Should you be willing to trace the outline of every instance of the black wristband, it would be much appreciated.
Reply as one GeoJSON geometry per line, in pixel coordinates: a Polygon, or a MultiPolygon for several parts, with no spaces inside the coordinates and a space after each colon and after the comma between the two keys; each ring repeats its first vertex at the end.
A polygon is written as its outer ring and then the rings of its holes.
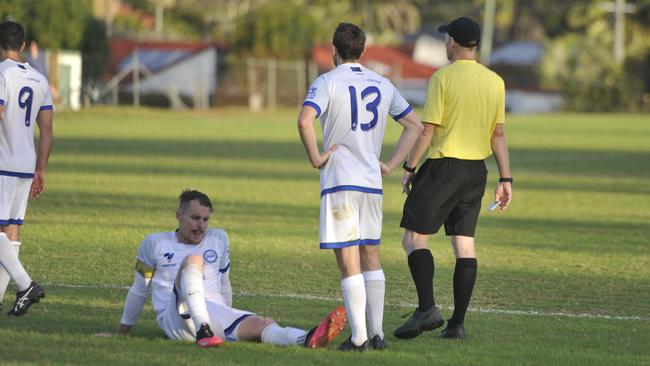
{"type": "Polygon", "coordinates": [[[501,177],[500,179],[499,177],[499,183],[503,183],[505,182],[513,184],[511,183],[513,183],[513,179],[512,177],[506,178],[501,177]]]}
{"type": "Polygon", "coordinates": [[[415,167],[408,167],[407,165],[407,161],[404,161],[403,165],[402,166],[403,169],[408,172],[413,173],[417,170],[416,169],[415,167]]]}

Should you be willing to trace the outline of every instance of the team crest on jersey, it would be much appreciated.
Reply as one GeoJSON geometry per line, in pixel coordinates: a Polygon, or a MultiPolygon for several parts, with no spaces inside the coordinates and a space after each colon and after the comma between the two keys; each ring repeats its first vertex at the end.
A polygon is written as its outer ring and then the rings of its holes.
{"type": "Polygon", "coordinates": [[[163,256],[167,259],[167,261],[169,264],[172,260],[174,256],[174,253],[172,252],[167,252],[166,254],[165,252],[163,256]]]}
{"type": "Polygon", "coordinates": [[[217,259],[217,253],[213,250],[206,250],[203,255],[205,261],[209,263],[214,263],[217,259]]]}
{"type": "Polygon", "coordinates": [[[306,97],[307,99],[311,99],[315,97],[317,89],[316,87],[311,87],[308,91],[306,97]]]}

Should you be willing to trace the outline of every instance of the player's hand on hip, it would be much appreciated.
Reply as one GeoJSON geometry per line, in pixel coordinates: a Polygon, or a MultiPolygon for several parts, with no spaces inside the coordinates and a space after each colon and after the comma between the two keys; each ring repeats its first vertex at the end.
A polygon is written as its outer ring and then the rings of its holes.
{"type": "Polygon", "coordinates": [[[380,169],[382,177],[385,177],[389,175],[391,171],[388,165],[381,161],[380,162],[380,169]]]}
{"type": "Polygon", "coordinates": [[[331,155],[336,149],[337,145],[333,145],[328,149],[324,152],[320,154],[319,161],[315,162],[312,163],[313,167],[319,169],[320,169],[325,166],[331,155]]]}
{"type": "Polygon", "coordinates": [[[35,172],[31,186],[30,191],[30,197],[33,198],[38,198],[45,188],[44,177],[44,173],[42,172],[35,172]]]}
{"type": "Polygon", "coordinates": [[[401,182],[403,190],[402,193],[410,194],[411,191],[411,187],[415,174],[411,172],[405,171],[402,178],[401,182]]]}
{"type": "Polygon", "coordinates": [[[508,182],[499,182],[495,190],[495,201],[499,201],[499,207],[500,211],[505,211],[509,205],[512,199],[512,184],[508,182]]]}

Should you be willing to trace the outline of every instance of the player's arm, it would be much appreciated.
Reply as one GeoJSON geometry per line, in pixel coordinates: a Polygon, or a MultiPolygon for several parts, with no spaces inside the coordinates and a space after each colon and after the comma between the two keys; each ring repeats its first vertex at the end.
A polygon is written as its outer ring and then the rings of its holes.
{"type": "Polygon", "coordinates": [[[136,270],[133,284],[129,290],[125,301],[124,308],[120,324],[117,330],[117,335],[127,335],[139,319],[149,296],[151,280],[154,272],[153,268],[138,259],[136,266],[136,270]]]}
{"type": "Polygon", "coordinates": [[[53,112],[50,108],[46,110],[41,110],[38,112],[36,121],[39,128],[39,135],[37,153],[37,158],[34,176],[30,191],[30,197],[35,198],[39,197],[45,188],[44,176],[50,154],[52,149],[53,131],[53,112]]]}
{"type": "Polygon", "coordinates": [[[315,168],[319,169],[327,162],[332,152],[336,149],[336,145],[331,146],[328,150],[322,153],[319,150],[317,142],[316,133],[313,124],[317,116],[317,111],[312,106],[306,105],[301,108],[298,119],[298,128],[301,140],[311,164],[315,168]]]}
{"type": "Polygon", "coordinates": [[[2,123],[4,119],[4,115],[6,99],[7,99],[6,94],[6,83],[4,75],[0,72],[0,123],[2,123]]]}
{"type": "MultiPolygon", "coordinates": [[[[503,123],[497,123],[491,137],[491,146],[501,178],[511,178],[509,156],[503,123]]],[[[498,182],[495,191],[495,201],[498,201],[501,211],[505,210],[508,206],[512,199],[512,184],[509,182],[498,182]]]]}
{"type": "Polygon", "coordinates": [[[401,135],[389,161],[384,165],[382,165],[382,175],[385,176],[387,175],[396,168],[400,166],[417,140],[423,130],[423,126],[419,118],[415,112],[411,111],[405,116],[397,120],[397,121],[403,128],[401,135]]]}

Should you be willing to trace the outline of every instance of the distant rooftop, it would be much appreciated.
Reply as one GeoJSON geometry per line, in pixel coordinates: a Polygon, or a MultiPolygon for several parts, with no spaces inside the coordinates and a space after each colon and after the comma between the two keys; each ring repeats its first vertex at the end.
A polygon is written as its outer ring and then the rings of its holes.
{"type": "Polygon", "coordinates": [[[524,66],[530,66],[539,64],[543,58],[544,52],[544,47],[541,43],[516,41],[514,42],[508,43],[501,47],[494,50],[491,55],[490,60],[490,64],[502,64],[524,66]]]}

